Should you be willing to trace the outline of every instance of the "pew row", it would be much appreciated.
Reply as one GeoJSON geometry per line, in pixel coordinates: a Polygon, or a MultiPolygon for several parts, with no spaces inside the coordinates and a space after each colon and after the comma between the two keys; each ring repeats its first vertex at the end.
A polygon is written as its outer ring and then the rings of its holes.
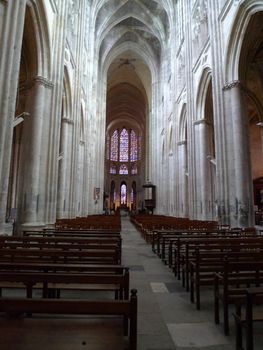
{"type": "Polygon", "coordinates": [[[129,337],[130,350],[137,350],[137,291],[132,289],[130,300],[95,300],[89,301],[81,299],[36,299],[14,298],[0,298],[0,312],[13,315],[18,314],[30,314],[43,314],[50,315],[48,314],[63,315],[91,315],[95,316],[97,315],[102,316],[106,315],[111,316],[122,316],[124,321],[124,335],[129,337]],[[129,319],[129,327],[125,320],[129,319]]]}

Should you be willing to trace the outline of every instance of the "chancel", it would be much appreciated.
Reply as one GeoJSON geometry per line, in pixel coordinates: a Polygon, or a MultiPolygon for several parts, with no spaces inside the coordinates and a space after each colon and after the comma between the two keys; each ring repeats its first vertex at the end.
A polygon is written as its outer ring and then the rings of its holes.
{"type": "Polygon", "coordinates": [[[26,350],[47,348],[59,350],[74,349],[182,349],[241,350],[245,343],[246,350],[261,349],[262,314],[252,335],[253,313],[243,317],[244,313],[262,302],[262,254],[261,239],[263,216],[263,0],[0,0],[0,330],[0,349],[26,350]],[[241,288],[244,281],[243,289],[236,293],[230,278],[241,288]],[[221,325],[219,317],[222,301],[224,318],[221,325]],[[42,314],[46,309],[48,316],[45,320],[42,314]]]}

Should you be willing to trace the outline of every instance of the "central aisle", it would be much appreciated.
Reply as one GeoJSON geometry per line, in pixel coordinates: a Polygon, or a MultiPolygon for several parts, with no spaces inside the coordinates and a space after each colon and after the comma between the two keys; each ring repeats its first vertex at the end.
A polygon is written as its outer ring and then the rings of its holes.
{"type": "Polygon", "coordinates": [[[164,265],[160,259],[152,252],[151,247],[141,238],[140,234],[130,222],[128,217],[122,217],[123,258],[122,263],[130,268],[130,288],[136,288],[138,291],[138,350],[211,350],[235,350],[233,329],[231,329],[231,336],[226,338],[223,334],[222,325],[216,326],[213,320],[213,308],[212,289],[207,293],[202,293],[202,300],[201,311],[195,310],[195,305],[191,304],[189,300],[189,295],[181,285],[175,278],[168,267],[164,265]]]}

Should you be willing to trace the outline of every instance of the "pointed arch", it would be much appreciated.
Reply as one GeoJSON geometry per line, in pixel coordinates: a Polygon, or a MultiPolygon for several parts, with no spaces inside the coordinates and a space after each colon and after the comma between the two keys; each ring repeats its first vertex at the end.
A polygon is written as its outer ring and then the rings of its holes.
{"type": "Polygon", "coordinates": [[[186,141],[187,137],[187,120],[186,107],[186,103],[184,103],[181,110],[179,121],[179,142],[184,141],[186,141]]]}
{"type": "Polygon", "coordinates": [[[69,72],[67,66],[64,66],[64,74],[63,83],[64,93],[63,100],[64,108],[63,106],[64,113],[63,117],[66,118],[70,119],[72,115],[72,87],[69,72]]]}
{"type": "MultiPolygon", "coordinates": [[[[38,1],[28,0],[27,7],[27,12],[31,19],[32,28],[30,32],[31,36],[36,44],[37,62],[37,75],[51,80],[51,65],[52,61],[51,56],[51,41],[49,36],[48,27],[48,22],[45,8],[42,1],[38,1]]],[[[27,28],[24,29],[27,30],[27,28]]]]}
{"type": "Polygon", "coordinates": [[[240,59],[244,37],[250,22],[251,18],[258,12],[263,12],[263,4],[261,0],[252,2],[250,1],[245,1],[239,4],[235,18],[230,33],[226,51],[225,52],[224,67],[224,71],[225,83],[232,82],[240,79],[239,69],[240,63],[240,59]]]}
{"type": "Polygon", "coordinates": [[[197,110],[196,116],[196,120],[203,119],[205,115],[205,109],[206,101],[208,90],[212,80],[211,69],[210,67],[206,67],[203,71],[198,85],[198,90],[197,88],[198,93],[196,99],[196,112],[197,110]]]}
{"type": "Polygon", "coordinates": [[[168,147],[169,151],[169,155],[172,155],[173,153],[173,127],[171,124],[169,132],[169,149],[168,147]]]}

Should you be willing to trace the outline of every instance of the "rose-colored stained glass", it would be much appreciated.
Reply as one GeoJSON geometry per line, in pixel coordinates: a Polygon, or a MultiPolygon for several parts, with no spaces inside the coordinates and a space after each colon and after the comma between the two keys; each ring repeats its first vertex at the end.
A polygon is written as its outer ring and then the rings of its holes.
{"type": "Polygon", "coordinates": [[[139,160],[138,159],[138,139],[136,134],[134,130],[132,130],[130,134],[131,145],[130,148],[130,160],[131,162],[139,160]]]}
{"type": "Polygon", "coordinates": [[[124,162],[128,161],[129,145],[129,141],[128,132],[125,128],[121,131],[120,138],[120,159],[118,159],[122,162],[124,162]]]}
{"type": "Polygon", "coordinates": [[[111,140],[111,146],[110,159],[113,161],[118,161],[118,130],[115,130],[112,135],[111,140]]]}
{"type": "Polygon", "coordinates": [[[128,169],[127,165],[123,164],[122,164],[119,169],[119,174],[122,175],[128,175],[128,169]]]}

